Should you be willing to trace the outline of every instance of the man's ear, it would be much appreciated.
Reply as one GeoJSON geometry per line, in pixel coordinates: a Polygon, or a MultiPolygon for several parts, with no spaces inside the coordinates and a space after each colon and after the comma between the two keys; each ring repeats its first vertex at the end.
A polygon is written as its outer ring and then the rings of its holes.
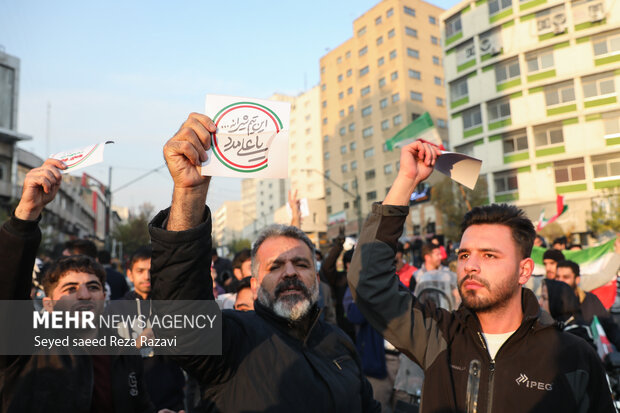
{"type": "Polygon", "coordinates": [[[580,283],[580,276],[576,276],[575,278],[575,282],[578,287],[580,283]]]}
{"type": "Polygon", "coordinates": [[[533,272],[534,268],[534,263],[532,259],[528,257],[522,260],[519,264],[519,281],[518,281],[520,285],[524,285],[529,279],[533,272]]]}
{"type": "Polygon", "coordinates": [[[243,277],[242,278],[242,273],[240,268],[234,268],[233,271],[233,273],[235,277],[237,280],[241,280],[243,277]]]}
{"type": "Polygon", "coordinates": [[[52,298],[45,296],[47,297],[43,297],[42,301],[43,307],[46,311],[51,312],[53,311],[53,302],[52,298]]]}
{"type": "Polygon", "coordinates": [[[258,299],[257,298],[257,294],[259,285],[258,281],[256,277],[252,276],[250,280],[250,285],[254,300],[258,299]]]}

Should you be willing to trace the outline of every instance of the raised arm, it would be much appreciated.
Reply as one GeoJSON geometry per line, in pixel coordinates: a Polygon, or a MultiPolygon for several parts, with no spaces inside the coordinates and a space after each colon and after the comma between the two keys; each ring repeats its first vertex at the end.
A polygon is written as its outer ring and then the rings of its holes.
{"type": "Polygon", "coordinates": [[[300,201],[297,197],[298,192],[296,188],[293,192],[292,189],[288,191],[288,202],[292,212],[292,216],[291,225],[301,229],[301,216],[300,201]]]}

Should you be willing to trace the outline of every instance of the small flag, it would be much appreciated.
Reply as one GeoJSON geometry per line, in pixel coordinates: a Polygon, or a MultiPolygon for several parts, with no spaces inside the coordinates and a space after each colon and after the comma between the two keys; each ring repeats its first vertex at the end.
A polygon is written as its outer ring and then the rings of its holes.
{"type": "Polygon", "coordinates": [[[420,139],[437,146],[441,149],[444,150],[443,144],[429,113],[425,111],[425,113],[412,122],[394,136],[386,141],[386,148],[391,151],[395,148],[399,148],[420,139]]]}
{"type": "Polygon", "coordinates": [[[564,204],[564,195],[557,195],[556,202],[556,214],[550,218],[548,220],[544,218],[545,212],[544,207],[541,212],[537,226],[536,230],[537,232],[543,229],[547,225],[553,222],[560,216],[566,212],[568,208],[568,206],[564,204]]]}
{"type": "Polygon", "coordinates": [[[596,345],[598,356],[603,360],[606,355],[614,351],[613,347],[608,338],[597,316],[594,316],[593,320],[590,327],[592,333],[593,339],[596,345]]]}

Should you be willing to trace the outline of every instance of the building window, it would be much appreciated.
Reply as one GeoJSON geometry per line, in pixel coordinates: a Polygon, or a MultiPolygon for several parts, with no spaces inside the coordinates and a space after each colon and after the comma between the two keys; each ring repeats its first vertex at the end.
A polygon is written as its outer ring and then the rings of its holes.
{"type": "Polygon", "coordinates": [[[348,108],[348,112],[349,114],[353,113],[354,109],[354,106],[352,105],[351,104],[348,108]]]}
{"type": "Polygon", "coordinates": [[[353,160],[355,161],[351,161],[351,170],[356,170],[357,168],[357,161],[353,160]]]}
{"type": "Polygon", "coordinates": [[[355,129],[355,123],[350,123],[348,126],[348,128],[349,132],[353,132],[355,129]]]}
{"type": "Polygon", "coordinates": [[[392,29],[388,31],[388,38],[391,38],[395,36],[395,29],[392,29]]]}
{"type": "Polygon", "coordinates": [[[461,32],[462,31],[461,18],[460,14],[451,17],[445,20],[445,30],[446,38],[449,38],[461,32]]]}
{"type": "Polygon", "coordinates": [[[617,179],[620,175],[620,152],[598,156],[593,156],[592,159],[593,175],[596,180],[602,181],[609,180],[605,178],[612,178],[617,179]]]}
{"type": "MultiPolygon", "coordinates": [[[[364,150],[364,158],[369,158],[375,155],[374,147],[371,147],[371,148],[364,150]]],[[[373,173],[374,174],[374,171],[373,169],[373,173]]],[[[375,176],[373,175],[373,177],[375,176]]]]}
{"type": "Polygon", "coordinates": [[[322,66],[320,70],[320,73],[323,74],[325,73],[325,66],[322,66]]]}
{"type": "MultiPolygon", "coordinates": [[[[331,214],[332,212],[332,208],[331,206],[327,206],[326,211],[327,209],[327,214],[331,214]]],[[[327,187],[329,188],[326,188],[326,195],[330,195],[331,193],[331,188],[327,187]]]]}
{"type": "Polygon", "coordinates": [[[439,57],[435,56],[433,56],[432,59],[433,64],[438,65],[440,65],[440,61],[439,57]]]}
{"type": "Polygon", "coordinates": [[[330,170],[325,170],[325,171],[324,175],[328,178],[330,178],[331,174],[330,176],[330,170]]]}
{"type": "Polygon", "coordinates": [[[342,57],[340,56],[338,56],[337,61],[338,64],[342,63],[342,57]]]}
{"type": "Polygon", "coordinates": [[[357,36],[361,36],[365,34],[366,32],[366,26],[362,27],[362,28],[358,30],[357,34],[359,35],[357,36]]]}
{"type": "Polygon", "coordinates": [[[620,112],[613,112],[609,113],[606,113],[602,115],[604,127],[605,138],[608,139],[620,137],[620,112]]]}
{"type": "Polygon", "coordinates": [[[615,81],[613,72],[606,73],[582,78],[582,81],[584,97],[586,101],[600,98],[604,96],[615,95],[615,81]]]}
{"type": "MultiPolygon", "coordinates": [[[[350,206],[349,202],[344,202],[343,205],[343,209],[348,209],[350,206]]],[[[344,184],[343,187],[344,189],[344,184]]]]}
{"type": "Polygon", "coordinates": [[[436,105],[441,107],[442,106],[444,105],[443,100],[442,98],[436,97],[436,105]]]}
{"type": "Polygon", "coordinates": [[[528,142],[527,137],[524,131],[504,137],[503,142],[503,151],[504,155],[510,155],[524,152],[528,150],[528,142]]]}
{"type": "Polygon", "coordinates": [[[362,76],[366,75],[369,71],[369,66],[366,66],[361,69],[360,68],[359,75],[362,76]]]}
{"type": "Polygon", "coordinates": [[[400,125],[402,122],[402,116],[399,114],[393,117],[393,125],[396,126],[400,125]]]}
{"type": "Polygon", "coordinates": [[[547,107],[566,104],[575,100],[575,97],[573,81],[571,81],[545,87],[545,98],[547,107]]]}
{"type": "Polygon", "coordinates": [[[342,173],[346,173],[348,170],[348,165],[346,164],[342,164],[341,167],[341,171],[342,173]]]}
{"type": "Polygon", "coordinates": [[[346,145],[342,145],[340,148],[340,153],[342,154],[346,154],[347,150],[347,149],[346,145]]]}
{"type": "Polygon", "coordinates": [[[384,37],[380,36],[376,39],[376,45],[378,46],[382,44],[383,42],[383,38],[384,37]]]}
{"type": "Polygon", "coordinates": [[[351,56],[351,51],[347,51],[345,54],[345,56],[348,60],[351,56]]]}
{"type": "Polygon", "coordinates": [[[418,71],[411,69],[409,69],[408,72],[409,77],[415,79],[420,80],[421,78],[421,73],[418,71]]]}
{"type": "Polygon", "coordinates": [[[396,93],[391,96],[392,103],[395,103],[399,101],[400,97],[399,98],[399,93],[396,93]]]}
{"type": "Polygon", "coordinates": [[[442,128],[446,128],[446,121],[443,119],[439,118],[435,120],[438,127],[442,128]]]}
{"type": "Polygon", "coordinates": [[[417,38],[417,30],[409,27],[405,27],[405,31],[406,35],[417,38]]]}
{"type": "Polygon", "coordinates": [[[442,85],[442,81],[440,77],[435,76],[434,78],[434,82],[435,84],[440,86],[442,85]]]}
{"type": "Polygon", "coordinates": [[[545,125],[538,127],[534,127],[535,147],[538,148],[550,146],[559,145],[564,143],[563,136],[563,130],[561,124],[553,124],[551,125],[545,125]]]}
{"type": "Polygon", "coordinates": [[[371,191],[366,193],[366,197],[367,201],[373,201],[377,199],[377,195],[376,191],[371,191]]]}
{"type": "Polygon", "coordinates": [[[411,91],[410,94],[410,99],[416,101],[422,101],[422,93],[413,91],[411,91]]]}
{"type": "Polygon", "coordinates": [[[492,16],[504,10],[512,7],[512,0],[489,0],[488,3],[489,15],[492,16]]]}
{"type": "Polygon", "coordinates": [[[382,23],[382,17],[380,16],[375,19],[375,24],[378,25],[382,23]]]}
{"type": "Polygon", "coordinates": [[[620,33],[615,34],[593,40],[593,49],[595,57],[600,57],[609,54],[617,54],[620,50],[620,33]]]}
{"type": "Polygon", "coordinates": [[[329,160],[330,159],[330,155],[329,152],[325,152],[324,154],[324,158],[325,160],[329,160]]]}
{"type": "Polygon", "coordinates": [[[381,77],[383,78],[380,78],[378,82],[379,86],[380,87],[381,87],[385,86],[386,82],[386,81],[385,77],[381,77]]]}
{"type": "Polygon", "coordinates": [[[381,128],[382,130],[386,130],[389,129],[389,120],[383,120],[381,123],[381,128]]]}
{"type": "Polygon", "coordinates": [[[520,72],[519,63],[517,59],[516,59],[496,65],[495,68],[496,83],[501,84],[520,77],[520,72]]]}
{"type": "Polygon", "coordinates": [[[361,89],[361,96],[365,96],[369,94],[370,92],[370,86],[367,86],[361,89]]]}
{"type": "Polygon", "coordinates": [[[526,56],[526,60],[528,69],[528,73],[534,73],[547,70],[554,66],[554,62],[553,51],[544,52],[526,56]]]}
{"type": "Polygon", "coordinates": [[[350,95],[353,93],[353,87],[349,87],[347,90],[347,94],[350,95]]]}
{"type": "Polygon", "coordinates": [[[392,60],[396,58],[397,54],[396,50],[392,50],[389,54],[389,58],[392,60]]]}
{"type": "Polygon", "coordinates": [[[323,140],[324,143],[327,143],[329,140],[329,135],[324,135],[323,140]]]}
{"type": "Polygon", "coordinates": [[[397,79],[398,79],[398,72],[396,71],[391,73],[391,80],[393,81],[397,79]]]}
{"type": "Polygon", "coordinates": [[[370,105],[365,107],[364,107],[361,112],[363,118],[371,114],[372,112],[372,106],[370,105]]]}
{"type": "Polygon", "coordinates": [[[374,132],[373,131],[373,127],[371,126],[368,127],[363,129],[363,137],[366,138],[370,137],[372,136],[374,132]]]}
{"type": "Polygon", "coordinates": [[[510,193],[518,191],[518,186],[517,171],[513,170],[509,171],[496,173],[494,175],[495,193],[498,194],[510,193]]]}
{"type": "Polygon", "coordinates": [[[342,117],[344,117],[345,113],[345,112],[344,110],[340,110],[339,112],[339,116],[342,117]]]}
{"type": "Polygon", "coordinates": [[[376,170],[373,169],[365,171],[365,179],[367,180],[374,179],[376,175],[375,171],[376,170]]]}
{"type": "Polygon", "coordinates": [[[339,92],[338,97],[339,99],[343,99],[344,97],[344,92],[339,92]]]}
{"type": "Polygon", "coordinates": [[[383,65],[384,63],[384,57],[380,57],[377,62],[377,64],[379,67],[383,65]]]}
{"type": "Polygon", "coordinates": [[[437,37],[433,36],[431,36],[431,43],[434,45],[438,45],[439,43],[439,41],[437,37]]]}
{"type": "Polygon", "coordinates": [[[415,17],[416,15],[415,10],[406,6],[404,6],[404,13],[411,16],[415,17]]]}
{"type": "Polygon", "coordinates": [[[343,75],[341,74],[339,74],[337,78],[338,82],[341,82],[343,79],[343,75]]]}
{"type": "Polygon", "coordinates": [[[354,141],[352,142],[350,142],[349,147],[350,151],[354,151],[356,148],[356,142],[354,141]]]}
{"type": "Polygon", "coordinates": [[[344,136],[346,133],[346,127],[341,127],[339,131],[340,136],[344,136]]]}
{"type": "Polygon", "coordinates": [[[323,101],[322,103],[322,107],[325,108],[327,105],[327,101],[323,101]]]}
{"type": "Polygon", "coordinates": [[[407,48],[407,54],[409,57],[418,58],[419,58],[419,51],[411,48],[407,48]]]}
{"type": "Polygon", "coordinates": [[[383,109],[387,107],[388,105],[388,99],[386,98],[384,98],[380,100],[380,108],[383,109]]]}
{"type": "Polygon", "coordinates": [[[349,77],[352,75],[352,69],[348,69],[346,73],[346,76],[349,77]]]}
{"type": "Polygon", "coordinates": [[[511,114],[510,109],[510,104],[509,100],[505,99],[502,99],[487,103],[487,111],[488,117],[490,122],[493,122],[509,118],[511,114]]]}
{"type": "Polygon", "coordinates": [[[327,118],[323,118],[322,122],[325,126],[328,122],[328,118],[326,117],[327,118]]]}
{"type": "Polygon", "coordinates": [[[368,48],[369,47],[365,46],[359,50],[359,53],[358,51],[360,57],[366,54],[368,50],[368,48]]]}
{"type": "Polygon", "coordinates": [[[476,127],[482,124],[482,120],[481,115],[480,106],[476,106],[467,110],[462,113],[463,126],[463,130],[466,131],[476,127]]]}
{"type": "Polygon", "coordinates": [[[429,23],[433,25],[436,25],[436,18],[432,16],[429,16],[429,23]]]}
{"type": "Polygon", "coordinates": [[[326,85],[324,84],[321,85],[321,90],[324,91],[326,90],[326,85]]]}
{"type": "Polygon", "coordinates": [[[393,171],[393,169],[392,164],[387,164],[385,165],[384,166],[384,174],[386,174],[387,175],[392,173],[393,171]]]}
{"type": "Polygon", "coordinates": [[[391,8],[387,10],[386,15],[388,18],[392,16],[393,14],[393,8],[391,8]]]}
{"type": "Polygon", "coordinates": [[[582,181],[586,178],[585,174],[584,159],[582,158],[576,158],[576,159],[554,162],[554,166],[555,178],[556,183],[561,183],[577,181],[582,181]]]}

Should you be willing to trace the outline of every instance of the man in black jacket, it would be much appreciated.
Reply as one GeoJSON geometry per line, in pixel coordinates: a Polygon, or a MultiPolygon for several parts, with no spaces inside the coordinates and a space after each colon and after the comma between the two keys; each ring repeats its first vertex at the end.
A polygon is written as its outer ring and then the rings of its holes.
{"type": "MultiPolygon", "coordinates": [[[[318,319],[319,311],[317,307],[318,283],[314,260],[314,247],[305,234],[296,227],[272,226],[260,234],[252,248],[252,288],[255,299],[255,312],[223,310],[222,356],[181,356],[176,359],[205,389],[203,400],[205,410],[223,412],[267,411],[272,412],[360,412],[379,411],[379,404],[373,400],[370,385],[363,375],[354,345],[341,330],[318,319]]],[[[207,116],[192,113],[179,131],[164,147],[164,156],[174,182],[172,208],[161,212],[153,219],[150,228],[153,250],[152,299],[213,300],[210,275],[211,215],[205,203],[210,177],[200,176],[200,162],[205,160],[215,126],[207,116]]]]}
{"type": "MultiPolygon", "coordinates": [[[[31,355],[27,356],[0,356],[0,408],[2,412],[136,412],[155,412],[151,403],[143,381],[141,358],[130,356],[31,355]]],[[[12,217],[0,228],[0,300],[29,300],[33,267],[41,236],[38,223],[45,205],[52,201],[57,193],[62,180],[60,171],[66,167],[58,160],[48,159],[41,167],[31,170],[24,180],[22,197],[12,217]]],[[[43,280],[47,296],[44,300],[46,310],[52,309],[55,300],[76,308],[93,308],[104,299],[105,270],[93,259],[83,255],[62,258],[53,266],[43,280]]]]}
{"type": "Polygon", "coordinates": [[[363,229],[348,276],[349,285],[359,308],[368,320],[387,340],[422,367],[425,373],[421,411],[428,412],[613,412],[614,408],[601,363],[593,349],[582,339],[559,331],[547,313],[542,313],[535,297],[530,290],[522,288],[532,273],[534,265],[530,257],[535,231],[531,222],[517,207],[505,205],[478,207],[467,213],[461,226],[462,234],[458,256],[457,279],[462,305],[455,313],[439,309],[431,303],[422,304],[399,284],[393,263],[396,245],[406,219],[410,197],[416,187],[429,176],[440,151],[430,144],[417,141],[402,148],[398,175],[383,203],[373,205],[373,210],[363,229]]]}

